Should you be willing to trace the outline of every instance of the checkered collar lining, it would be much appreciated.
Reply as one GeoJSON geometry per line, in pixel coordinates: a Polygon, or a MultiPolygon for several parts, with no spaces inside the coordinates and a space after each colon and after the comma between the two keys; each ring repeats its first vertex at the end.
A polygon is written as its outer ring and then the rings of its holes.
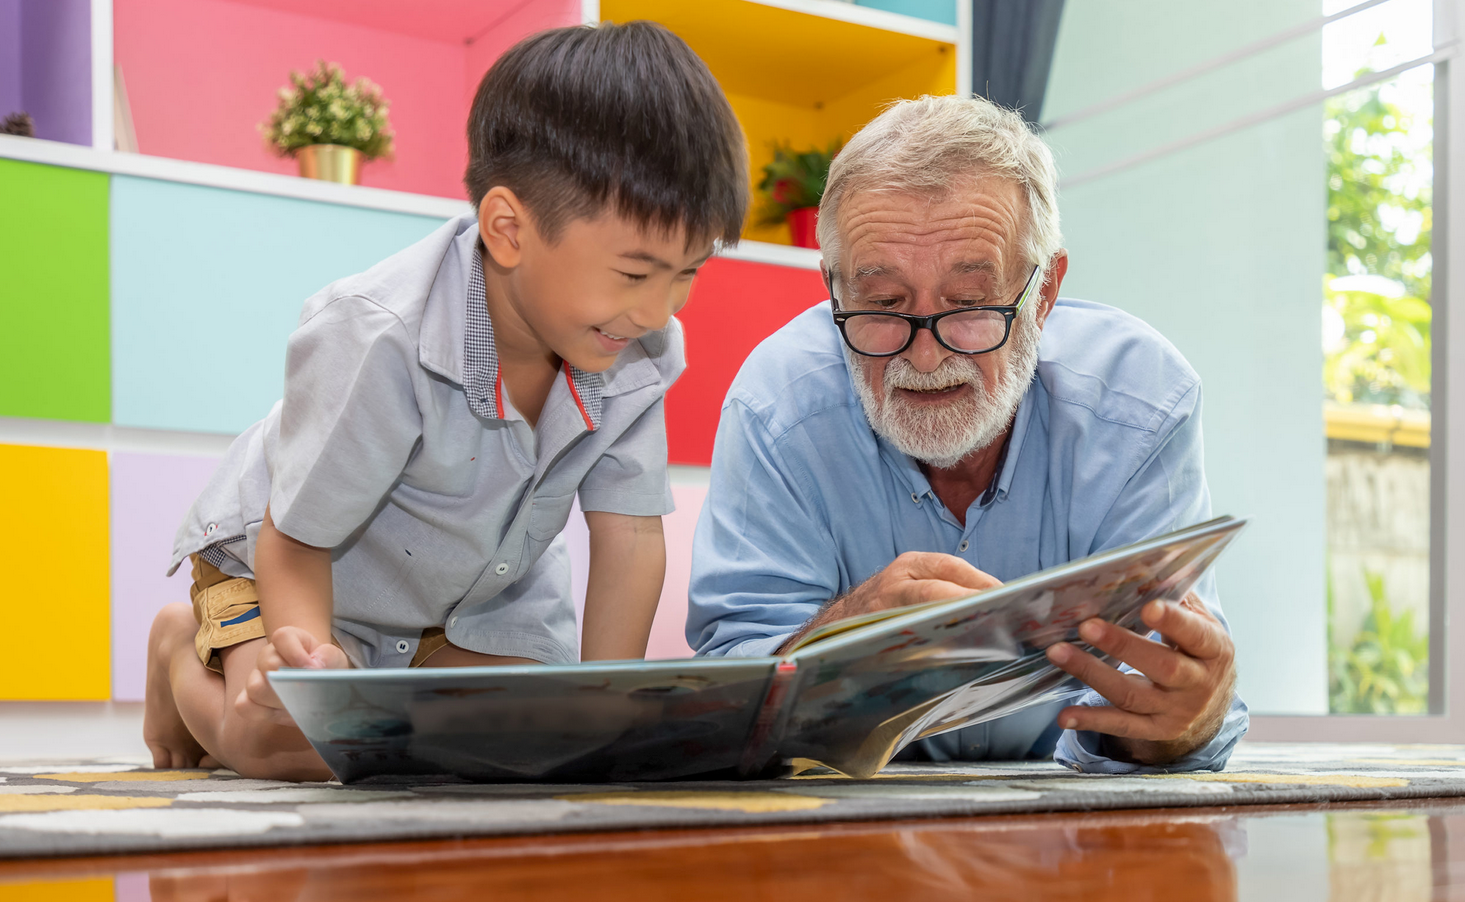
{"type": "MultiPolygon", "coordinates": [[[[481,254],[475,242],[467,295],[467,318],[464,342],[465,377],[464,390],[471,410],[481,418],[500,419],[504,408],[502,378],[494,340],[492,323],[486,307],[486,289],[481,254]]],[[[602,374],[585,372],[565,362],[560,369],[588,430],[600,428],[604,381],[602,374]]]]}

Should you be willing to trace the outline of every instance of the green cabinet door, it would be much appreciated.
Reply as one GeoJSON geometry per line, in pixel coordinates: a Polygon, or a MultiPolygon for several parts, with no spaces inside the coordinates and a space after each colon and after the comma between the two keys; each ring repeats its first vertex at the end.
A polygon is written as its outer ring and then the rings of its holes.
{"type": "Polygon", "coordinates": [[[0,159],[0,416],[100,422],[110,420],[110,363],[108,277],[108,176],[104,174],[0,159]]]}

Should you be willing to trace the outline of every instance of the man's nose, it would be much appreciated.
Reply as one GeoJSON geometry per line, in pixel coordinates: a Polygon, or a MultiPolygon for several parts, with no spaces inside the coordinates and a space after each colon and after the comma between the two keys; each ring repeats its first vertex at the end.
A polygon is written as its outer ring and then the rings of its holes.
{"type": "Polygon", "coordinates": [[[920,372],[927,373],[935,371],[948,356],[952,353],[937,342],[933,333],[928,329],[918,329],[912,344],[902,355],[920,372]]]}

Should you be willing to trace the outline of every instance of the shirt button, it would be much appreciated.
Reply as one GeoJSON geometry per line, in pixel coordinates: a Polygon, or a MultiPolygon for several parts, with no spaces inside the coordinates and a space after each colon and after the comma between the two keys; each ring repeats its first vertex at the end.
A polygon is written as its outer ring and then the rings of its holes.
{"type": "Polygon", "coordinates": [[[917,506],[920,502],[920,498],[918,494],[912,491],[911,495],[911,499],[917,506]]]}
{"type": "Polygon", "coordinates": [[[449,619],[447,626],[451,627],[455,627],[458,620],[458,616],[454,616],[449,619]]]}
{"type": "Polygon", "coordinates": [[[969,546],[969,542],[967,540],[963,540],[959,546],[959,550],[963,552],[967,550],[969,546]]]}
{"type": "Polygon", "coordinates": [[[211,523],[206,526],[205,532],[205,536],[210,536],[214,533],[217,528],[217,524],[211,523]]]}
{"type": "Polygon", "coordinates": [[[508,571],[509,567],[507,563],[499,563],[494,569],[496,574],[503,575],[508,571]]]}
{"type": "Polygon", "coordinates": [[[396,644],[397,651],[401,654],[406,654],[410,648],[409,642],[405,640],[399,640],[396,644]]]}

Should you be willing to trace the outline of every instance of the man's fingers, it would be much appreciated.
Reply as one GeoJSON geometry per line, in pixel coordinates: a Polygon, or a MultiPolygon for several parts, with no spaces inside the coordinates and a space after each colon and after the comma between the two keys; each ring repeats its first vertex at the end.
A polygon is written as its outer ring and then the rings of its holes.
{"type": "Polygon", "coordinates": [[[903,604],[917,604],[950,599],[970,595],[975,590],[953,582],[933,579],[915,581],[910,585],[914,590],[914,596],[903,600],[903,604]]]}
{"type": "Polygon", "coordinates": [[[1108,664],[1068,643],[1057,643],[1047,649],[1047,656],[1053,664],[1087,684],[1117,708],[1141,714],[1158,713],[1161,704],[1154,687],[1142,678],[1123,673],[1108,664]]]}
{"type": "Polygon", "coordinates": [[[1158,726],[1150,716],[1128,712],[1113,707],[1096,705],[1092,706],[1070,706],[1061,711],[1058,718],[1058,725],[1064,729],[1096,732],[1119,737],[1144,740],[1160,740],[1165,738],[1158,726]]]}
{"type": "Polygon", "coordinates": [[[1079,635],[1087,643],[1143,673],[1154,683],[1173,689],[1189,688],[1205,681],[1207,675],[1204,665],[1187,654],[1118,626],[1096,618],[1084,622],[1079,627],[1079,635]]]}
{"type": "Polygon", "coordinates": [[[907,574],[914,579],[939,581],[956,584],[967,592],[1000,587],[1001,581],[973,566],[968,562],[956,556],[939,553],[908,552],[896,560],[902,563],[907,574]]]}
{"type": "Polygon", "coordinates": [[[1161,633],[1168,642],[1192,657],[1204,660],[1219,659],[1231,653],[1232,645],[1230,638],[1220,624],[1203,606],[1192,606],[1188,597],[1187,604],[1156,601],[1145,606],[1141,616],[1146,624],[1161,633]]]}

